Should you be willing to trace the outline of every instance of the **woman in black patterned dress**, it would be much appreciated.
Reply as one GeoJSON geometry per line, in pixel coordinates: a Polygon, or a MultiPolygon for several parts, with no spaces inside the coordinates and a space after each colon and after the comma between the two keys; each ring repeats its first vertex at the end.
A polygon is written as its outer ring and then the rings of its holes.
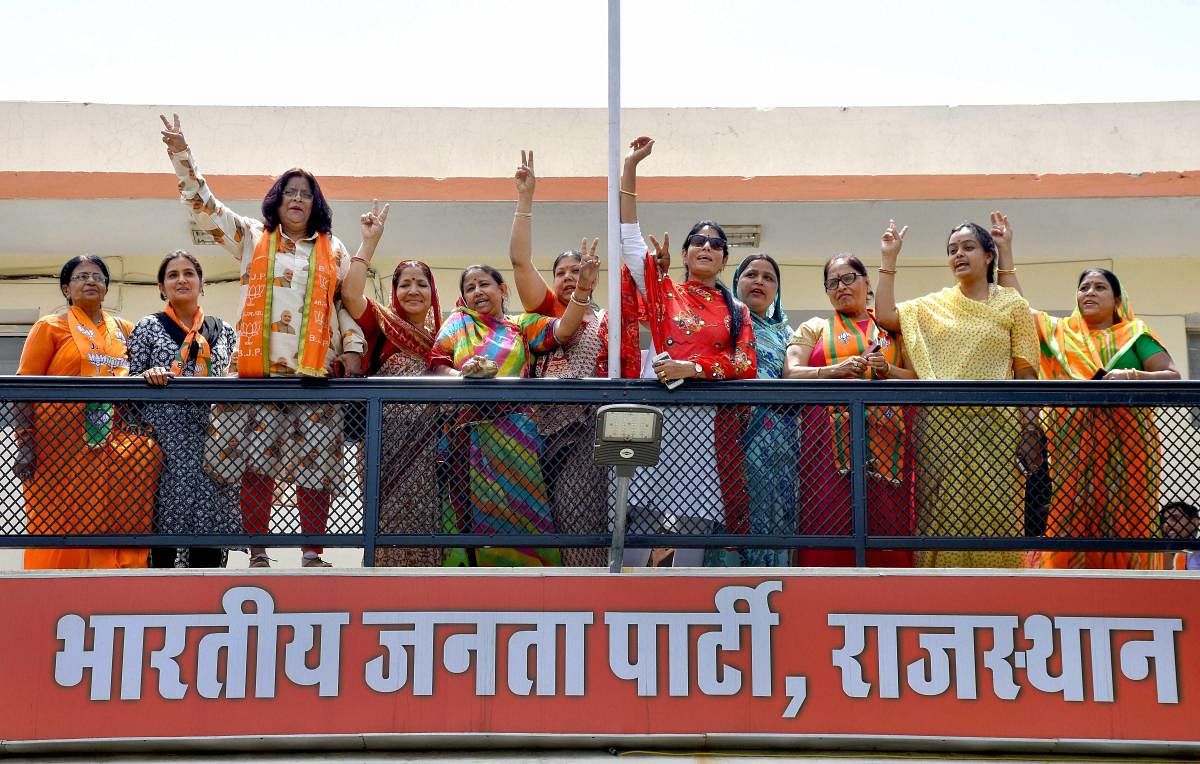
{"type": "MultiPolygon", "coordinates": [[[[237,342],[234,328],[223,320],[205,315],[198,302],[204,287],[202,267],[195,257],[180,249],[166,256],[159,267],[157,279],[161,298],[168,302],[165,310],[139,320],[129,339],[130,374],[141,374],[150,385],[165,385],[172,376],[226,376],[237,342]]],[[[242,532],[238,502],[238,485],[221,486],[204,471],[204,456],[210,413],[207,403],[157,403],[144,405],[141,416],[152,428],[165,457],[155,503],[155,532],[173,534],[237,534],[242,532]]],[[[158,547],[151,550],[151,567],[224,567],[227,555],[225,548],[195,547],[158,547]]]]}

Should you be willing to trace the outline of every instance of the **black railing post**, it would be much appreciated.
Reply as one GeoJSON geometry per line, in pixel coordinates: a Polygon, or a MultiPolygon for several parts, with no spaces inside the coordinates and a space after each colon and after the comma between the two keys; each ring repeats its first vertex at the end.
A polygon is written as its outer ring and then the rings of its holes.
{"type": "Polygon", "coordinates": [[[367,401],[366,421],[364,442],[365,448],[365,475],[363,495],[363,511],[364,567],[374,566],[376,539],[379,529],[380,478],[382,465],[381,453],[382,443],[382,417],[383,401],[377,394],[372,394],[367,401]]]}
{"type": "Polygon", "coordinates": [[[854,541],[855,563],[858,567],[866,567],[867,510],[866,503],[867,431],[865,419],[865,403],[861,400],[854,400],[850,403],[851,425],[851,444],[852,532],[854,541]]]}

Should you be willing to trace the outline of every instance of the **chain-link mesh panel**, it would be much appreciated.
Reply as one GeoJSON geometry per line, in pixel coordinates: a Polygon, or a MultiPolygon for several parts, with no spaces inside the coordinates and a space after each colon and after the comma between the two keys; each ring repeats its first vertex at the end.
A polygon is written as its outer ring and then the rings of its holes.
{"type": "MultiPolygon", "coordinates": [[[[439,565],[475,556],[474,562],[604,565],[615,500],[612,474],[592,462],[596,407],[582,404],[384,402],[381,421],[369,422],[366,403],[323,402],[318,391],[310,401],[280,403],[160,402],[9,402],[0,431],[4,476],[0,534],[7,536],[179,535],[179,546],[203,545],[205,536],[378,533],[413,537],[410,543],[378,549],[377,564],[439,565]],[[367,436],[377,427],[380,437],[377,526],[363,529],[367,436]],[[456,549],[446,538],[457,534],[473,552],[456,549]],[[584,543],[572,545],[562,537],[579,536],[584,543]],[[539,536],[558,536],[540,547],[539,536]]],[[[878,537],[929,537],[928,549],[955,547],[932,536],[971,540],[961,548],[988,549],[988,539],[1043,539],[1058,542],[1046,556],[1115,555],[1134,565],[1135,554],[1098,548],[1107,540],[1159,542],[1195,537],[1190,508],[1200,503],[1198,410],[1188,406],[867,405],[861,428],[868,438],[855,449],[849,405],[739,404],[666,406],[660,464],[637,471],[630,485],[629,536],[670,536],[678,545],[712,547],[714,565],[735,551],[743,565],[788,562],[794,549],[821,546],[817,537],[853,539],[855,468],[864,487],[866,533],[874,547],[887,547],[878,537]],[[1063,540],[1079,540],[1081,552],[1063,552],[1063,540]],[[730,536],[744,536],[747,542],[726,550],[730,536]]]]}

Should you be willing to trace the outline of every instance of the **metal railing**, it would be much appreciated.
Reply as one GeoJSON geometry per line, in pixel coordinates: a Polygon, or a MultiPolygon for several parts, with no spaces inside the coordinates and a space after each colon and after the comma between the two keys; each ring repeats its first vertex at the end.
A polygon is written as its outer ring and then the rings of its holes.
{"type": "Polygon", "coordinates": [[[663,462],[634,476],[626,546],[758,550],[841,549],[864,565],[871,550],[1167,552],[1195,546],[1159,516],[1169,502],[1200,503],[1199,385],[1188,382],[939,382],[741,381],[689,383],[676,392],[643,380],[471,380],[390,378],[322,381],[179,379],[159,390],[138,380],[3,377],[0,393],[8,414],[0,430],[0,547],[137,546],[362,546],[369,565],[379,548],[407,548],[445,559],[448,550],[520,549],[553,562],[600,565],[611,538],[612,474],[589,463],[596,406],[619,402],[651,404],[665,410],[663,462]],[[179,481],[179,457],[192,466],[167,505],[152,506],[166,479],[179,481]]]}

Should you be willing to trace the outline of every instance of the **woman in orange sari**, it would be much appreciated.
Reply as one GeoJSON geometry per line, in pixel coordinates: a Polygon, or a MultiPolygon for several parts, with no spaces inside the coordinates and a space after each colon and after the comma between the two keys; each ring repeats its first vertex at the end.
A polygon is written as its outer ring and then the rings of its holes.
{"type": "MultiPolygon", "coordinates": [[[[17,408],[17,451],[13,470],[23,484],[28,533],[40,535],[129,534],[151,532],[155,493],[162,461],[161,453],[152,439],[132,432],[121,420],[120,411],[109,402],[59,403],[45,402],[17,408]]],[[[60,285],[68,309],[40,319],[33,327],[23,349],[18,375],[117,377],[128,376],[127,341],[133,325],[102,310],[110,278],[105,263],[92,254],[69,259],[60,272],[60,285]]],[[[147,568],[147,548],[111,548],[27,549],[24,561],[26,569],[89,568],[147,568]]]]}
{"type": "MultiPolygon", "coordinates": [[[[1048,455],[1054,491],[1047,522],[1046,536],[1093,538],[1158,538],[1158,504],[1161,445],[1153,411],[1150,407],[1049,408],[1044,416],[1048,455]]],[[[1042,379],[1169,380],[1181,377],[1164,345],[1145,323],[1135,317],[1116,275],[1104,268],[1086,269],[1079,278],[1076,310],[1067,318],[1057,318],[1041,311],[1033,311],[1041,344],[1040,372],[1042,379]]],[[[1051,551],[1041,554],[1040,567],[1056,568],[1162,569],[1163,561],[1160,553],[1051,551]]]]}

